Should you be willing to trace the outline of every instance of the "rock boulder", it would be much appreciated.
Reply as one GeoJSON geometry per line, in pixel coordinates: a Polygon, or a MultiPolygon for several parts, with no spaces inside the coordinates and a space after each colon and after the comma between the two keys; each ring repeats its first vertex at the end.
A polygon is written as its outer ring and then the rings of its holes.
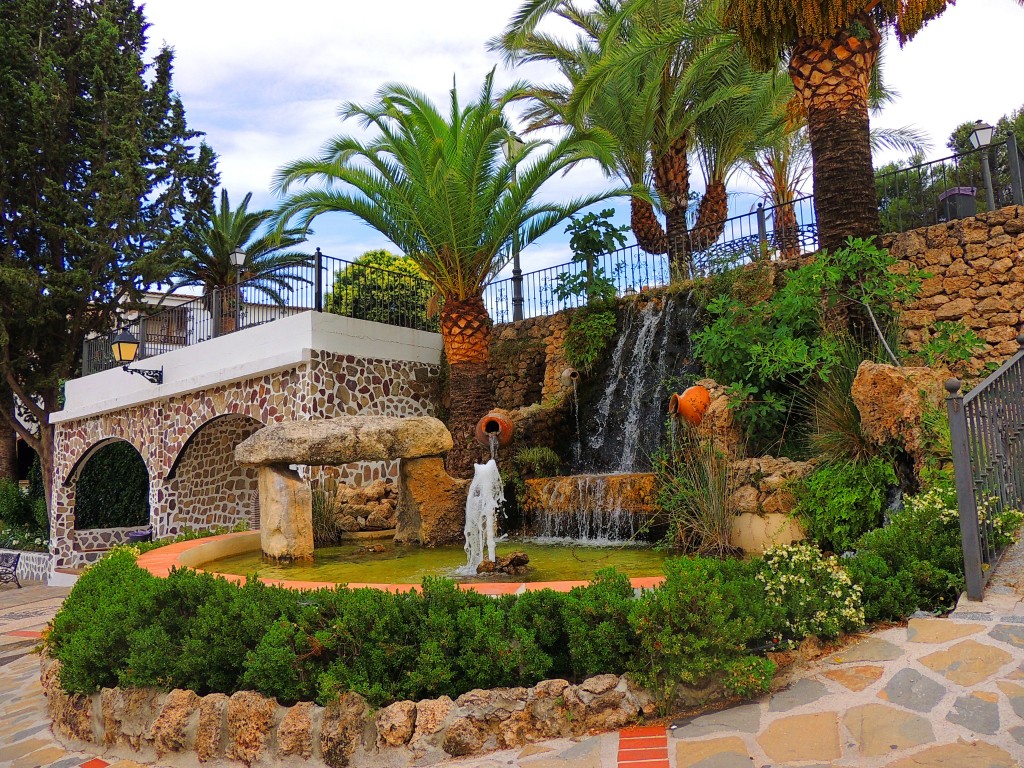
{"type": "Polygon", "coordinates": [[[947,370],[924,367],[901,367],[864,361],[859,367],[851,391],[852,397],[861,417],[862,428],[867,438],[878,445],[893,444],[904,449],[915,460],[915,466],[920,467],[924,457],[925,445],[923,422],[925,412],[930,408],[942,408],[945,397],[944,382],[950,375],[947,370]]]}
{"type": "Polygon", "coordinates": [[[238,445],[235,452],[236,461],[241,465],[260,466],[276,464],[339,465],[355,462],[418,458],[445,454],[453,445],[451,434],[440,420],[430,417],[393,417],[370,415],[357,415],[318,420],[286,421],[266,426],[238,445]]]}

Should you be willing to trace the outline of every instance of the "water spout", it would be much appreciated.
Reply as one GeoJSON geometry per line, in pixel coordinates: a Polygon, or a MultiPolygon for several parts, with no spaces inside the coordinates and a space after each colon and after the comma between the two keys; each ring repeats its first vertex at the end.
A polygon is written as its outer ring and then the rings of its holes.
{"type": "Polygon", "coordinates": [[[459,576],[476,576],[479,565],[486,559],[493,562],[495,558],[495,540],[497,511],[504,499],[501,476],[495,461],[491,459],[485,464],[474,464],[474,475],[470,488],[466,506],[465,541],[465,550],[467,554],[467,564],[456,571],[459,576]]]}
{"type": "Polygon", "coordinates": [[[497,448],[509,445],[512,441],[514,430],[514,425],[508,413],[499,409],[493,409],[478,421],[475,430],[475,439],[480,445],[489,448],[492,460],[496,458],[497,448]]]}

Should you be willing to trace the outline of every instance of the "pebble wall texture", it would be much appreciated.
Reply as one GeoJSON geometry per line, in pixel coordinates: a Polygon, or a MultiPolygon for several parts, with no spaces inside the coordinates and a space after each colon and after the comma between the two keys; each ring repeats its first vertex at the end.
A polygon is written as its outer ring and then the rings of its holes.
{"type": "Polygon", "coordinates": [[[936,321],[961,321],[985,341],[988,345],[970,361],[970,372],[978,372],[988,363],[1001,363],[1019,350],[1015,338],[1024,328],[1024,207],[1012,206],[995,211],[883,238],[883,242],[895,257],[930,273],[923,282],[917,300],[903,311],[903,320],[909,343],[915,346],[927,341],[936,321]]]}
{"type": "Polygon", "coordinates": [[[186,446],[174,471],[172,481],[179,503],[176,524],[196,529],[218,526],[232,527],[241,522],[248,522],[250,529],[259,529],[259,503],[256,467],[240,467],[234,460],[234,448],[242,441],[264,426],[262,422],[243,415],[228,415],[214,420],[198,431],[194,440],[186,446]]]}
{"type": "Polygon", "coordinates": [[[50,553],[40,552],[15,550],[0,548],[0,554],[20,554],[16,574],[19,581],[33,580],[38,581],[46,581],[50,566],[50,553]]]}
{"type": "MultiPolygon", "coordinates": [[[[241,424],[262,424],[291,419],[329,418],[343,414],[368,413],[397,416],[434,415],[439,366],[412,362],[371,359],[313,351],[309,362],[291,368],[57,425],[55,437],[56,479],[51,508],[51,527],[56,568],[72,568],[87,560],[73,549],[75,484],[83,463],[102,445],[117,438],[131,443],[140,453],[149,471],[151,523],[156,537],[172,534],[188,523],[199,483],[224,482],[224,487],[203,489],[204,498],[245,498],[244,474],[235,475],[206,443],[218,442],[231,458],[234,446],[227,443],[242,436],[241,424]],[[215,468],[189,458],[190,450],[198,444],[200,453],[216,463],[215,468]],[[239,417],[232,423],[217,427],[219,418],[229,415],[239,417]],[[207,440],[200,435],[205,428],[220,434],[207,440]],[[204,472],[205,480],[186,473],[204,472]]],[[[364,484],[379,478],[394,476],[395,468],[384,462],[339,467],[338,478],[353,484],[364,484]]]]}

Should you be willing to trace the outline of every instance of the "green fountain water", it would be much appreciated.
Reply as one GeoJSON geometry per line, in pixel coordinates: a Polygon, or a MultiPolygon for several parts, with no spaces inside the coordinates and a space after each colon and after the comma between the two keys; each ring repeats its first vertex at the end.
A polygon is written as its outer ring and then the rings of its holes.
{"type": "MultiPolygon", "coordinates": [[[[255,573],[264,578],[345,583],[374,583],[419,584],[425,576],[456,577],[456,570],[466,562],[466,553],[462,545],[432,548],[397,545],[387,540],[376,542],[359,542],[315,550],[314,564],[281,564],[263,560],[261,553],[257,551],[209,562],[202,567],[208,571],[247,576],[255,573]],[[367,544],[383,546],[382,552],[366,551],[367,544]]],[[[499,557],[515,551],[525,551],[531,558],[526,576],[504,576],[500,574],[488,574],[478,577],[458,577],[460,581],[498,581],[529,582],[590,580],[600,568],[613,567],[631,577],[657,576],[663,574],[663,562],[668,553],[641,546],[585,546],[545,543],[527,539],[499,542],[496,549],[499,557]]]]}

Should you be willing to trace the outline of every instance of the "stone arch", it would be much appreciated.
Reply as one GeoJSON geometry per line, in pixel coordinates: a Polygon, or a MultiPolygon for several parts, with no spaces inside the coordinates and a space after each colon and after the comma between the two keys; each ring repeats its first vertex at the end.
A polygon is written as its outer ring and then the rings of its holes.
{"type": "Polygon", "coordinates": [[[157,512],[154,508],[154,474],[151,464],[136,442],[119,435],[107,435],[96,440],[85,448],[62,477],[58,475],[59,482],[54,497],[60,501],[51,512],[51,538],[59,538],[61,533],[66,537],[64,548],[57,546],[58,565],[69,565],[68,557],[72,555],[78,564],[92,562],[115,545],[125,542],[127,532],[141,526],[81,529],[77,527],[77,506],[78,484],[82,471],[97,454],[105,448],[118,443],[130,445],[139,458],[145,470],[148,484],[148,520],[140,521],[143,526],[152,525],[157,512]]]}
{"type": "Polygon", "coordinates": [[[173,533],[185,528],[204,529],[216,526],[232,527],[245,520],[251,529],[259,528],[259,509],[257,472],[255,468],[242,467],[235,462],[234,451],[239,443],[265,425],[258,419],[241,413],[229,413],[216,416],[204,422],[189,435],[171,462],[166,478],[169,498],[173,499],[169,513],[169,531],[173,533]]]}

